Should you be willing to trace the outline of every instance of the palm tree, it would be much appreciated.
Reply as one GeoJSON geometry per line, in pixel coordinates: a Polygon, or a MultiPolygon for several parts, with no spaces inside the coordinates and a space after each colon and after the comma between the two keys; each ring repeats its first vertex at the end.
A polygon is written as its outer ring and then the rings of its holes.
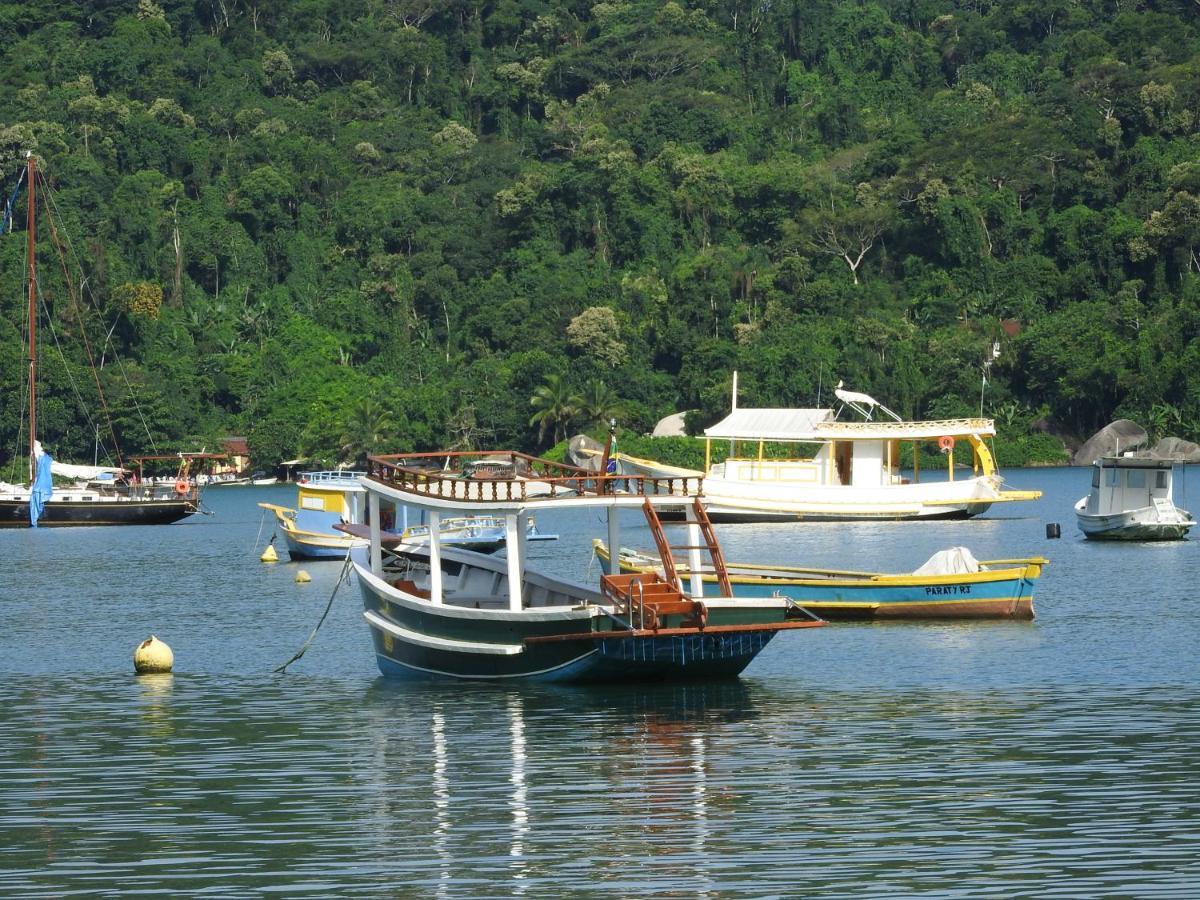
{"type": "Polygon", "coordinates": [[[607,424],[610,419],[622,416],[625,411],[625,405],[614,391],[601,380],[595,379],[587,383],[582,393],[572,396],[571,401],[576,408],[578,416],[585,427],[607,424]]]}
{"type": "Polygon", "coordinates": [[[544,384],[536,388],[529,404],[537,410],[529,419],[529,424],[539,426],[539,442],[543,441],[548,430],[552,431],[555,443],[561,441],[565,435],[566,427],[577,414],[574,399],[570,394],[567,386],[559,375],[553,374],[547,376],[544,384]]]}
{"type": "Polygon", "coordinates": [[[349,411],[343,427],[342,445],[339,449],[343,459],[353,456],[356,462],[364,462],[367,456],[376,449],[381,442],[394,435],[397,427],[393,413],[369,396],[362,396],[349,411]]]}

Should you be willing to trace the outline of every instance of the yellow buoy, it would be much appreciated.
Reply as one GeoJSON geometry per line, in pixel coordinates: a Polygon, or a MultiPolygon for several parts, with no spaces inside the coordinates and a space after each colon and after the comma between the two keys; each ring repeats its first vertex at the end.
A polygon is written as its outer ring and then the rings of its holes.
{"type": "Polygon", "coordinates": [[[173,653],[170,647],[153,635],[138,645],[134,652],[135,671],[139,674],[162,673],[168,673],[172,671],[173,663],[173,653]]]}
{"type": "Polygon", "coordinates": [[[269,544],[259,559],[265,563],[278,561],[278,556],[273,545],[274,544],[269,544]]]}
{"type": "Polygon", "coordinates": [[[296,583],[307,583],[311,582],[311,577],[306,571],[301,569],[296,574],[294,579],[296,583]]]}

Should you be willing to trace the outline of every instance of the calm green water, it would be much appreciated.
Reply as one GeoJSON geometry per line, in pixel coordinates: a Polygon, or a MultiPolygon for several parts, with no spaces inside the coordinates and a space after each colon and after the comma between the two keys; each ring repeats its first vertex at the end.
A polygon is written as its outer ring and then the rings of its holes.
{"type": "MultiPolygon", "coordinates": [[[[972,522],[719,527],[729,559],[907,570],[948,545],[966,545],[980,558],[1043,553],[1052,560],[1039,586],[1035,623],[843,625],[779,636],[738,681],[721,684],[607,688],[395,685],[378,678],[354,587],[342,587],[312,649],[283,676],[271,672],[301,646],[325,607],[342,564],[307,562],[312,584],[295,585],[295,564],[261,565],[260,500],[288,501],[293,489],[213,488],[205,498],[216,514],[168,527],[0,532],[0,897],[156,894],[232,896],[479,896],[1174,897],[1200,894],[1200,699],[1196,612],[1200,541],[1126,547],[1084,543],[1077,535],[1069,505],[1086,490],[1086,469],[1009,473],[1016,487],[1041,486],[1047,497],[972,522]],[[175,650],[174,676],[133,677],[131,651],[152,632],[175,650]],[[1063,540],[1045,540],[1050,521],[1063,523],[1063,540]]],[[[546,517],[538,525],[564,540],[533,546],[545,565],[584,576],[590,563],[575,537],[603,536],[603,523],[546,517]]],[[[625,543],[647,543],[631,528],[625,543]]]]}

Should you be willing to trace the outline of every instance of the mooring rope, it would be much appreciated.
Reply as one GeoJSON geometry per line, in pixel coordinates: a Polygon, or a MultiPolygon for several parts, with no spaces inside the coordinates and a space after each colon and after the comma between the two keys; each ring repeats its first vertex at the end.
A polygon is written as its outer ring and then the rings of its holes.
{"type": "MultiPolygon", "coordinates": [[[[257,550],[258,544],[265,522],[265,517],[268,511],[264,508],[261,516],[259,528],[253,547],[257,550]]],[[[273,533],[272,540],[275,538],[273,533]]]]}
{"type": "Polygon", "coordinates": [[[351,561],[350,551],[348,549],[342,571],[335,584],[327,605],[318,622],[300,649],[285,663],[273,670],[274,674],[284,673],[288,666],[302,657],[314,639],[327,616],[341,584],[348,579],[351,561]]]}

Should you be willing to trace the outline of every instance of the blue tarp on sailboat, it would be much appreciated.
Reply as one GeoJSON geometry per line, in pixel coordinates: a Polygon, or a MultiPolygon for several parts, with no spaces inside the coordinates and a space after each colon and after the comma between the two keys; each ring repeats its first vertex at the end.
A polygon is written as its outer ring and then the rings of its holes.
{"type": "Polygon", "coordinates": [[[53,490],[51,466],[53,461],[49,453],[43,453],[38,459],[36,476],[31,488],[29,505],[31,526],[36,527],[44,509],[45,503],[51,498],[53,490]]]}

